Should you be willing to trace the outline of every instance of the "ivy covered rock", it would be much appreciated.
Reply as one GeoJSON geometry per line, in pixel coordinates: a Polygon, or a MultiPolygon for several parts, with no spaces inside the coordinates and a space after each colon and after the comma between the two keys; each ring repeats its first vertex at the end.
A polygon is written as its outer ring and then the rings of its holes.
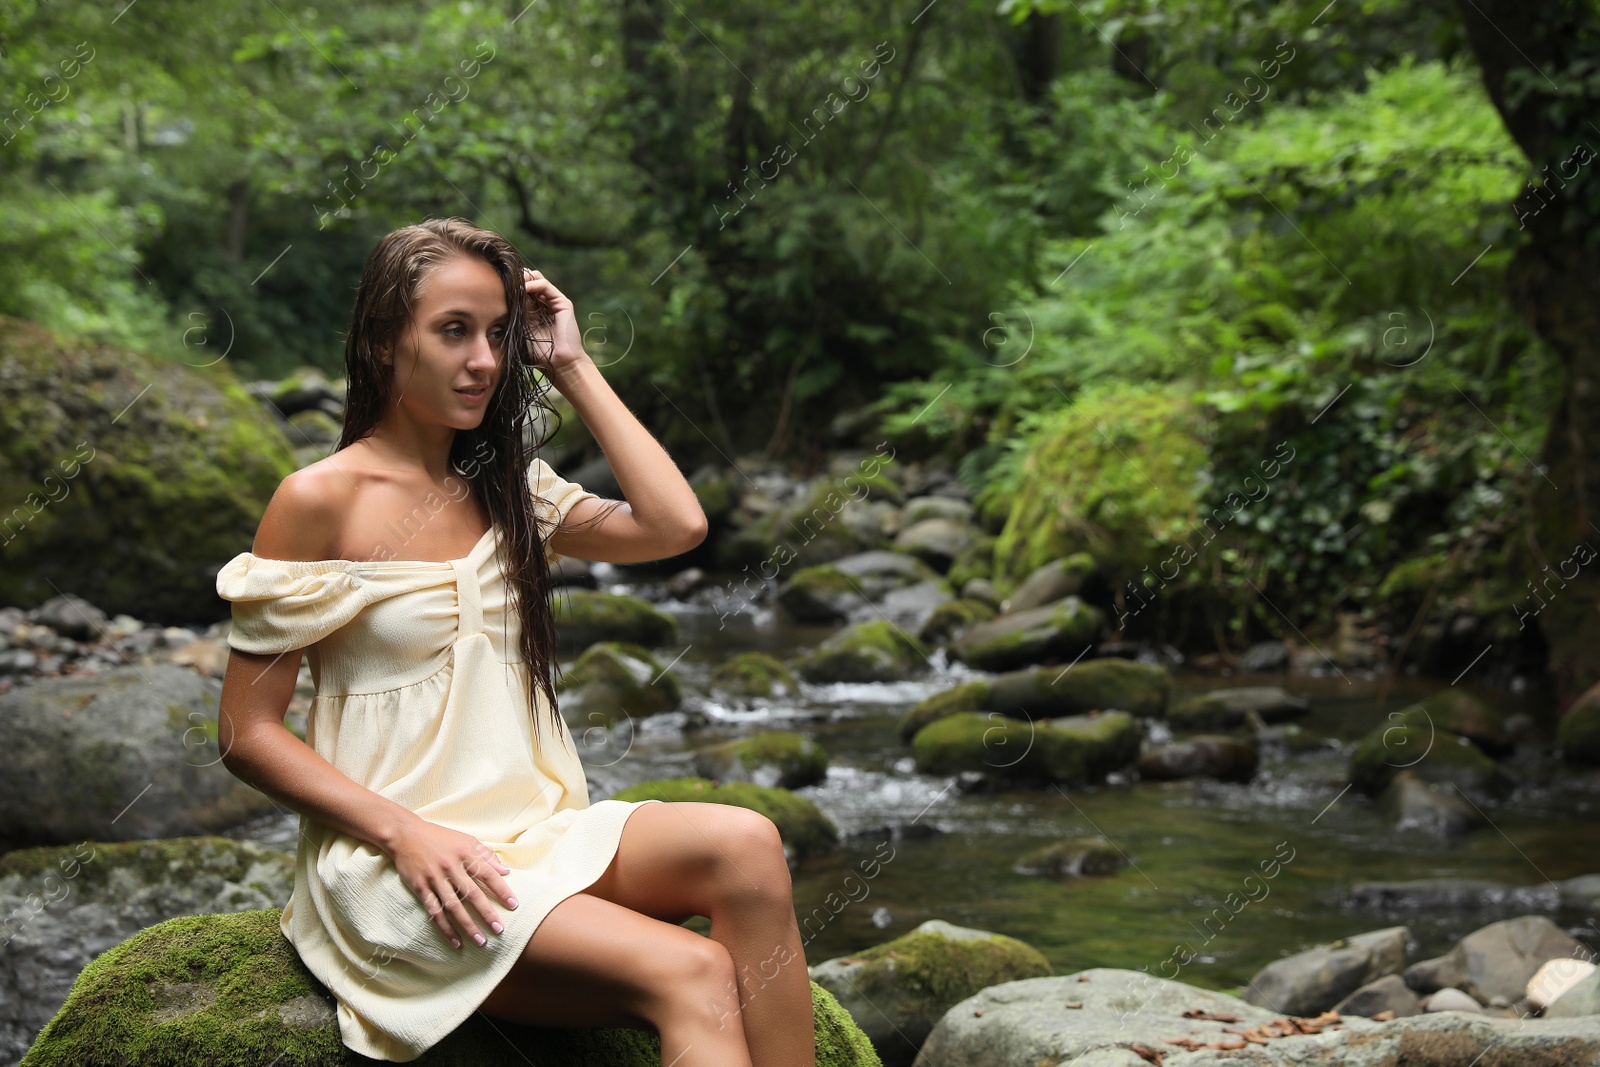
{"type": "Polygon", "coordinates": [[[1047,976],[1054,973],[1043,954],[1020,940],[992,932],[957,926],[938,919],[926,921],[899,938],[844,957],[828,960],[810,968],[813,981],[833,994],[873,1044],[886,1067],[907,1067],[937,1022],[951,1006],[989,986],[1020,979],[1047,976]]]}
{"type": "Polygon", "coordinates": [[[614,794],[612,798],[629,802],[657,799],[669,802],[690,801],[727,804],[747,808],[765,815],[776,825],[792,863],[832,850],[838,844],[838,830],[830,819],[811,801],[785,789],[740,782],[716,783],[704,777],[689,776],[672,779],[651,780],[628,787],[614,794]]]}
{"type": "MultiPolygon", "coordinates": [[[[24,1067],[234,1067],[270,1064],[331,1067],[373,1062],[351,1052],[341,1043],[331,995],[307,970],[279,928],[280,908],[187,916],[154,925],[99,956],[80,973],[63,1006],[22,1061],[24,1067]]],[[[477,1014],[414,1062],[421,1067],[468,1067],[523,1060],[547,1067],[608,1064],[618,1067],[658,1067],[661,1061],[660,1041],[651,1029],[525,1027],[477,1014]]],[[[868,1067],[878,1062],[868,1040],[830,992],[812,982],[818,1067],[868,1067]]]]}
{"type": "Polygon", "coordinates": [[[731,740],[699,750],[695,755],[695,768],[699,775],[721,782],[750,782],[760,786],[793,789],[821,782],[826,776],[828,756],[819,744],[799,733],[787,731],[766,731],[750,737],[731,740]]]}
{"type": "Polygon", "coordinates": [[[852,625],[829,637],[815,650],[798,658],[794,663],[795,671],[808,681],[816,683],[898,681],[908,676],[927,662],[927,648],[899,628],[880,619],[852,625]]]}
{"type": "Polygon", "coordinates": [[[1381,796],[1401,770],[1411,770],[1422,782],[1454,784],[1478,802],[1507,795],[1514,783],[1508,774],[1467,738],[1438,726],[1419,707],[1393,714],[1364,738],[1350,759],[1349,781],[1357,790],[1370,796],[1381,796]]]}
{"type": "Polygon", "coordinates": [[[677,620],[639,597],[562,586],[552,597],[558,643],[562,651],[575,652],[602,641],[619,641],[647,647],[659,647],[676,641],[678,630],[677,620]]]}
{"type": "Polygon", "coordinates": [[[626,642],[602,641],[587,648],[570,669],[563,671],[558,681],[558,691],[565,694],[560,703],[563,716],[571,726],[610,726],[624,717],[641,718],[676,709],[682,702],[681,690],[675,676],[663,667],[646,648],[626,642]]]}
{"type": "Polygon", "coordinates": [[[970,627],[951,645],[953,654],[976,670],[1004,671],[1044,662],[1073,660],[1101,635],[1105,625],[1104,614],[1073,595],[1040,607],[999,615],[990,621],[970,627]]]}
{"type": "Polygon", "coordinates": [[[747,651],[733,656],[717,667],[710,676],[710,685],[714,693],[744,699],[758,698],[763,699],[792,697],[798,695],[800,688],[798,680],[783,661],[767,652],[747,651]]]}
{"type": "Polygon", "coordinates": [[[226,363],[190,350],[168,359],[51,332],[32,323],[0,315],[0,479],[0,498],[7,510],[7,536],[0,548],[0,603],[32,608],[65,591],[85,598],[106,611],[173,623],[218,618],[215,573],[223,563],[251,545],[260,517],[281,479],[297,468],[289,442],[273,419],[234,377],[226,363]]]}
{"type": "Polygon", "coordinates": [[[1130,766],[1137,757],[1142,735],[1137,719],[1125,712],[1115,711],[1098,714],[1028,721],[991,713],[959,712],[938,720],[920,730],[910,743],[917,769],[925,773],[946,774],[973,771],[1000,780],[1081,784],[1103,781],[1108,773],[1130,766]]]}

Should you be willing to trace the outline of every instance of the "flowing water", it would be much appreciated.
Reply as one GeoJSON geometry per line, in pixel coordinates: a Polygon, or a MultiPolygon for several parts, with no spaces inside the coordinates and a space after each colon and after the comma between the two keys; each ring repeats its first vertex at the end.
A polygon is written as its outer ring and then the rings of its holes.
{"type": "MultiPolygon", "coordinates": [[[[576,731],[596,800],[635,781],[692,774],[694,748],[764,729],[796,730],[816,740],[831,756],[826,782],[802,789],[838,826],[845,843],[832,855],[806,860],[792,881],[809,963],[814,963],[891,939],[932,918],[1005,933],[1037,947],[1059,974],[1096,966],[1137,968],[1210,988],[1235,988],[1279,955],[1397,922],[1411,926],[1419,956],[1436,955],[1474,928],[1516,912],[1430,911],[1384,914],[1347,908],[1342,893],[1355,883],[1452,876],[1531,886],[1600,871],[1600,779],[1563,770],[1545,755],[1524,751],[1507,764],[1523,783],[1510,801],[1486,811],[1493,824],[1455,842],[1395,830],[1374,803],[1344,788],[1346,765],[1355,742],[1395,711],[1448,684],[1442,680],[1380,679],[1350,671],[1317,678],[1174,676],[1174,700],[1207,689],[1250,684],[1281,684],[1313,705],[1300,727],[1324,742],[1303,752],[1269,745],[1251,784],[1109,782],[1101,786],[963,793],[951,778],[918,774],[895,728],[901,713],[926,696],[976,675],[937,656],[924,674],[901,683],[807,685],[799,699],[756,708],[724,707],[703,697],[710,672],[733,653],[757,648],[785,659],[822,641],[834,628],[792,625],[768,605],[729,607],[668,599],[657,584],[610,580],[617,570],[600,566],[604,590],[644,596],[680,620],[680,644],[656,652],[682,681],[688,707],[708,715],[709,726],[685,729],[683,712],[646,719],[631,734],[576,731]],[[1020,855],[1059,838],[1103,835],[1131,862],[1110,877],[1040,878],[1011,870],[1020,855]]],[[[1479,693],[1499,707],[1548,719],[1547,694],[1479,693]]],[[[292,849],[296,825],[286,818],[241,827],[239,834],[292,849]]],[[[1577,928],[1569,915],[1563,924],[1598,947],[1600,930],[1577,928]]]]}

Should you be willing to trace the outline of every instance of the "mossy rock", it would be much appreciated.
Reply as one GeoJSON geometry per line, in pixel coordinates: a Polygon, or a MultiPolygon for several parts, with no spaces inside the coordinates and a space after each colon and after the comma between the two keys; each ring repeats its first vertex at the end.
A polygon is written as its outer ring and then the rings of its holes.
{"type": "Polygon", "coordinates": [[[1264,723],[1277,723],[1308,714],[1311,706],[1305,699],[1292,696],[1280,687],[1266,686],[1249,686],[1214,690],[1188,698],[1170,709],[1168,719],[1174,730],[1203,731],[1241,729],[1264,723]]]}
{"type": "Polygon", "coordinates": [[[1032,664],[1075,659],[1102,634],[1105,626],[1104,614],[1074,595],[1039,607],[1002,614],[987,622],[970,627],[951,645],[952,652],[967,664],[978,670],[1002,671],[1020,668],[1032,664]]]}
{"type": "Polygon", "coordinates": [[[962,712],[977,712],[989,710],[990,684],[983,680],[974,680],[953,687],[926,698],[907,711],[898,722],[897,730],[902,740],[908,742],[925,726],[940,719],[962,712]]]}
{"type": "Polygon", "coordinates": [[[800,502],[782,505],[754,524],[738,531],[726,541],[719,555],[722,563],[736,569],[742,565],[770,561],[777,565],[815,565],[887,546],[879,513],[886,506],[899,504],[905,497],[894,481],[880,472],[861,471],[818,481],[800,502]]]}
{"type": "Polygon", "coordinates": [[[1122,710],[1143,718],[1164,718],[1170,700],[1171,678],[1165,667],[1112,657],[1082,660],[1065,669],[1053,666],[1003,673],[992,680],[988,709],[1020,717],[1041,717],[1082,714],[1097,710],[1122,710]]]}
{"type": "Polygon", "coordinates": [[[612,799],[633,802],[651,799],[673,802],[687,801],[728,804],[753,810],[767,816],[777,827],[788,852],[795,861],[831,851],[838,843],[838,829],[813,802],[784,789],[737,782],[719,784],[703,777],[688,776],[679,778],[650,780],[626,788],[614,794],[612,799]]]}
{"type": "Polygon", "coordinates": [[[750,782],[757,785],[793,789],[822,782],[826,777],[828,755],[813,739],[792,731],[767,731],[748,737],[731,740],[699,750],[695,755],[695,766],[698,774],[719,782],[750,782]]]}
{"type": "Polygon", "coordinates": [[[552,594],[558,643],[563,651],[576,651],[603,641],[619,641],[647,647],[659,647],[676,640],[678,632],[677,620],[639,597],[562,586],[552,594]]]}
{"type": "Polygon", "coordinates": [[[1024,476],[1019,491],[1006,501],[1010,509],[994,550],[997,584],[1019,580],[1049,561],[1084,549],[1093,555],[1108,576],[1132,576],[1170,553],[1173,545],[1204,541],[1191,524],[1200,517],[1202,482],[1195,474],[1208,466],[1210,434],[1203,414],[1191,399],[1192,390],[1180,384],[1115,384],[1104,390],[1083,395],[1054,414],[1049,425],[1041,429],[1023,463],[1024,476]]]}
{"type": "Polygon", "coordinates": [[[975,578],[991,579],[994,573],[994,551],[997,538],[990,534],[974,532],[973,540],[955,558],[945,576],[947,581],[955,588],[960,589],[969,581],[975,578]]]}
{"type": "Polygon", "coordinates": [[[1558,727],[1558,741],[1563,758],[1570,763],[1581,765],[1600,765],[1600,685],[1596,685],[1584,693],[1572,706],[1561,720],[1558,727]]]}
{"type": "MultiPolygon", "coordinates": [[[[226,914],[183,916],[150,927],[99,956],[80,973],[63,1005],[22,1060],[23,1067],[178,1067],[270,1064],[315,1067],[374,1063],[342,1045],[332,995],[311,975],[279,928],[280,908],[226,914]]],[[[659,1067],[660,1043],[652,1029],[524,1027],[476,1014],[414,1062],[421,1067],[464,1067],[526,1061],[548,1066],[604,1064],[614,1067],[659,1067]]],[[[867,1039],[829,991],[812,982],[818,1065],[863,1066],[880,1064],[867,1039]]]]}
{"type": "Polygon", "coordinates": [[[1137,720],[1126,712],[1112,711],[1098,714],[1028,721],[995,713],[959,712],[940,719],[923,728],[912,738],[911,747],[918,771],[942,775],[972,770],[996,779],[1026,782],[1058,782],[1076,785],[1104,780],[1106,774],[1129,766],[1137,757],[1142,736],[1137,720]]]}
{"type": "Polygon", "coordinates": [[[1370,796],[1380,796],[1402,770],[1410,769],[1424,782],[1453,784],[1475,799],[1504,796],[1513,784],[1510,778],[1494,761],[1468,739],[1438,726],[1418,707],[1392,714],[1362,740],[1353,754],[1349,766],[1349,783],[1358,791],[1370,796]]]}
{"type": "Polygon", "coordinates": [[[850,608],[863,602],[858,584],[832,564],[821,564],[802,568],[780,587],[775,599],[792,620],[803,623],[838,623],[848,619],[850,608]]]}
{"type": "Polygon", "coordinates": [[[223,617],[214,585],[220,565],[250,546],[262,514],[281,480],[297,468],[290,444],[273,418],[234,376],[227,364],[190,350],[191,363],[56,334],[27,321],[0,316],[0,477],[0,492],[10,523],[0,553],[0,603],[32,608],[68,590],[112,615],[122,611],[150,621],[189,622],[223,617]]]}
{"type": "Polygon", "coordinates": [[[1467,690],[1453,686],[1436,692],[1420,702],[1420,706],[1437,726],[1466,737],[1492,757],[1508,755],[1514,747],[1505,725],[1505,716],[1502,711],[1467,690]]]}
{"type": "Polygon", "coordinates": [[[970,598],[960,598],[947,601],[937,606],[924,622],[918,633],[918,639],[929,645],[942,644],[955,638],[973,626],[992,620],[998,616],[994,606],[983,601],[970,598]]]}
{"type": "Polygon", "coordinates": [[[740,489],[731,476],[717,475],[701,481],[692,481],[691,486],[709,523],[714,525],[723,523],[733,514],[739,505],[740,489]]]}
{"type": "Polygon", "coordinates": [[[812,652],[798,658],[794,663],[795,672],[813,683],[894,681],[902,679],[927,662],[927,649],[918,641],[886,621],[875,619],[851,625],[831,636],[812,652]]]}
{"type": "Polygon", "coordinates": [[[1052,969],[1043,954],[1020,940],[992,932],[956,926],[941,920],[928,920],[901,937],[841,958],[824,961],[811,969],[813,980],[828,989],[854,1018],[890,1066],[908,1064],[940,1018],[956,1004],[984,988],[1008,982],[1052,975],[1052,969]]]}
{"type": "Polygon", "coordinates": [[[717,667],[710,676],[710,685],[713,690],[740,698],[783,698],[798,695],[800,688],[798,680],[783,661],[766,652],[748,651],[734,656],[717,667]]]}
{"type": "Polygon", "coordinates": [[[569,697],[560,701],[563,715],[571,726],[610,726],[623,717],[641,718],[676,709],[682,702],[681,688],[675,676],[663,667],[646,648],[629,642],[602,641],[587,648],[572,667],[562,672],[557,685],[558,691],[570,693],[569,697]]]}
{"type": "Polygon", "coordinates": [[[1105,837],[1096,836],[1055,842],[1029,852],[1022,856],[1013,867],[1014,871],[1025,875],[1055,877],[1062,876],[1077,877],[1110,875],[1130,864],[1128,858],[1105,837]]]}

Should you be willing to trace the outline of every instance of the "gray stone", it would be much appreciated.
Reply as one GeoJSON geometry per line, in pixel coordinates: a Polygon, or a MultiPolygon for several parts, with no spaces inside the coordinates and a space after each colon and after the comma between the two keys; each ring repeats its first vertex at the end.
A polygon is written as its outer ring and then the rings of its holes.
{"type": "Polygon", "coordinates": [[[69,594],[54,596],[38,607],[32,614],[32,620],[36,623],[49,627],[64,636],[75,640],[88,641],[99,640],[108,627],[108,621],[105,613],[83,598],[69,594]]]}
{"type": "Polygon", "coordinates": [[[1536,911],[1554,911],[1563,899],[1565,885],[1581,879],[1572,879],[1553,887],[1548,883],[1532,886],[1511,886],[1487,880],[1454,878],[1437,878],[1406,881],[1358,883],[1345,894],[1345,904],[1352,909],[1388,911],[1408,910],[1427,911],[1514,908],[1521,912],[1536,911]]]}
{"type": "Polygon", "coordinates": [[[1169,716],[1176,729],[1230,729],[1247,725],[1253,715],[1265,723],[1276,724],[1306,715],[1310,710],[1310,703],[1303,698],[1292,696],[1279,686],[1250,686],[1215,690],[1189,698],[1174,707],[1169,716]]]}
{"type": "Polygon", "coordinates": [[[1203,735],[1147,748],[1139,757],[1137,765],[1141,779],[1168,780],[1204,777],[1233,782],[1249,782],[1255,775],[1258,764],[1258,753],[1255,745],[1247,741],[1224,736],[1203,735]]]}
{"type": "Polygon", "coordinates": [[[1359,1016],[1369,1018],[1391,1010],[1397,1018],[1419,1015],[1422,1010],[1419,999],[1399,975],[1389,975],[1361,987],[1334,1006],[1333,1010],[1344,1016],[1359,1016]]]}
{"type": "Polygon", "coordinates": [[[1442,838],[1458,837],[1487,824],[1487,818],[1451,784],[1425,782],[1410,770],[1403,770],[1392,779],[1381,800],[1398,831],[1417,830],[1432,836],[1442,838]]]}
{"type": "Polygon", "coordinates": [[[1001,606],[1003,612],[1009,613],[1036,608],[1063,598],[1081,593],[1085,580],[1093,573],[1095,566],[1093,558],[1086,553],[1077,553],[1072,556],[1056,559],[1037,568],[1023,580],[1001,606]]]}
{"type": "Polygon", "coordinates": [[[941,518],[961,523],[970,523],[973,517],[974,511],[972,504],[968,501],[945,496],[919,496],[911,499],[906,503],[902,516],[903,523],[908,527],[930,518],[941,518]]]}
{"type": "Polygon", "coordinates": [[[1050,974],[1050,966],[1041,953],[1016,939],[984,930],[957,926],[941,920],[928,920],[900,938],[845,957],[827,960],[810,968],[811,979],[834,995],[866,1034],[887,1067],[910,1064],[928,1033],[953,1004],[987,986],[1050,974]]]}
{"type": "Polygon", "coordinates": [[[1410,931],[1403,925],[1361,934],[1302,952],[1270,963],[1255,975],[1242,995],[1247,1002],[1286,1014],[1312,1016],[1326,1010],[1359,988],[1382,977],[1399,972],[1404,966],[1410,931]]]}
{"type": "Polygon", "coordinates": [[[1591,974],[1561,996],[1543,1013],[1545,1018],[1569,1018],[1600,1015],[1600,970],[1591,974]]]}
{"type": "Polygon", "coordinates": [[[1147,1067],[1153,1062],[1133,1050],[1134,1044],[1162,1054],[1163,1067],[1495,1067],[1565,1067],[1600,1063],[1600,1016],[1571,1019],[1517,1019],[1453,1012],[1409,1017],[1381,1023],[1352,1015],[1318,1033],[1270,1039],[1234,1051],[1206,1050],[1187,1052],[1166,1042],[1172,1039],[1243,1042],[1235,1031],[1272,1022],[1277,1016],[1224,994],[1159,979],[1138,971],[1092,969],[1072,976],[1029,979],[992,986],[954,1005],[933,1028],[914,1067],[1147,1067]],[[1237,1024],[1182,1017],[1189,1009],[1238,1016],[1237,1024]]]}
{"type": "Polygon", "coordinates": [[[1430,1013],[1449,1011],[1483,1012],[1483,1006],[1474,998],[1461,990],[1451,987],[1445,987],[1431,994],[1422,1002],[1423,1010],[1430,1013]]]}
{"type": "Polygon", "coordinates": [[[1109,841],[1103,837],[1089,837],[1057,842],[1032,851],[1020,858],[1013,868],[1018,873],[1039,876],[1091,876],[1111,874],[1129,865],[1127,857],[1109,841]]]}
{"type": "Polygon", "coordinates": [[[1250,673],[1284,670],[1289,664],[1289,656],[1286,646],[1280,641],[1267,641],[1251,645],[1240,657],[1236,665],[1240,671],[1250,673]]]}
{"type": "Polygon", "coordinates": [[[1073,595],[1040,607],[1002,615],[993,620],[968,628],[951,646],[954,654],[976,670],[1005,671],[1054,660],[1071,661],[1099,636],[1105,625],[1104,614],[1073,595]]]}
{"type": "Polygon", "coordinates": [[[0,747],[0,838],[23,843],[56,844],[93,838],[118,840],[180,836],[225,828],[272,809],[271,800],[236,777],[222,764],[215,733],[222,682],[179,666],[158,663],[108,670],[96,675],[47,678],[0,696],[0,721],[5,724],[6,744],[0,747]]]}
{"type": "Polygon", "coordinates": [[[180,915],[242,911],[285,904],[293,887],[294,855],[247,842],[213,836],[130,842],[82,842],[76,845],[37,847],[9,853],[0,859],[0,914],[9,917],[3,929],[6,939],[0,954],[0,1062],[15,1063],[60,1007],[80,970],[97,956],[148,926],[180,915]]]}
{"type": "Polygon", "coordinates": [[[943,573],[948,571],[954,560],[973,540],[972,528],[964,522],[933,516],[902,529],[893,542],[894,550],[915,556],[943,573]]]}
{"type": "Polygon", "coordinates": [[[1424,994],[1447,987],[1458,988],[1483,1004],[1500,995],[1512,1003],[1523,997],[1529,980],[1547,960],[1572,956],[1587,958],[1588,950],[1544,916],[1523,916],[1491,924],[1466,936],[1446,955],[1412,965],[1405,973],[1407,985],[1424,994]]]}

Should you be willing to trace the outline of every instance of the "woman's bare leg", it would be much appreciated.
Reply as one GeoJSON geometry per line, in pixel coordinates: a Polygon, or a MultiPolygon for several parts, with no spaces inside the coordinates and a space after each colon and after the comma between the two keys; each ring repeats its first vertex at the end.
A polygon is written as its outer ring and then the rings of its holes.
{"type": "MultiPolygon", "coordinates": [[[[791,879],[777,830],[768,817],[746,809],[714,803],[675,802],[643,805],[627,819],[614,862],[586,893],[672,924],[700,914],[712,920],[710,938],[724,946],[735,967],[744,1035],[753,1067],[815,1067],[815,1031],[808,971],[794,909],[791,879]]],[[[729,1013],[722,1020],[728,1028],[738,1028],[739,1018],[729,1013]]]]}
{"type": "Polygon", "coordinates": [[[642,806],[627,819],[614,861],[593,885],[559,903],[543,921],[512,970],[481,1007],[485,1014],[533,1026],[653,1026],[660,1033],[666,1067],[815,1067],[815,1043],[809,979],[793,909],[792,888],[777,829],[763,815],[727,805],[685,802],[642,806]],[[676,924],[696,914],[712,919],[710,939],[676,924]]]}
{"type": "Polygon", "coordinates": [[[585,893],[577,893],[557,904],[541,923],[513,968],[479,1008],[485,1015],[531,1026],[653,1028],[660,1036],[663,1065],[670,1067],[753,1067],[739,1021],[739,1004],[731,989],[734,973],[733,961],[721,944],[693,932],[585,893]]]}

